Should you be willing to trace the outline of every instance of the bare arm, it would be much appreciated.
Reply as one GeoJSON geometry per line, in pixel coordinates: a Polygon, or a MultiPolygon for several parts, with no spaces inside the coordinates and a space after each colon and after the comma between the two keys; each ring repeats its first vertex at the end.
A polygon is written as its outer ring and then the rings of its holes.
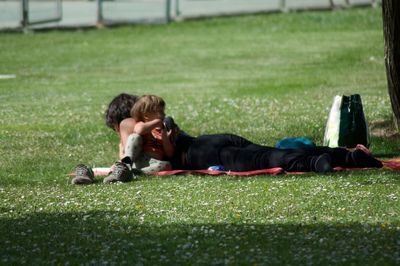
{"type": "Polygon", "coordinates": [[[171,129],[168,133],[166,129],[165,129],[163,121],[160,119],[156,119],[146,122],[137,122],[134,129],[134,132],[140,135],[144,135],[150,133],[153,129],[158,128],[162,128],[161,132],[161,136],[163,145],[163,149],[166,157],[170,158],[173,156],[175,148],[173,142],[171,141],[172,137],[171,135],[172,133],[171,129]]]}
{"type": "Polygon", "coordinates": [[[146,122],[137,122],[135,126],[134,127],[134,132],[140,135],[144,135],[150,133],[153,129],[158,127],[163,128],[164,126],[164,125],[161,119],[156,119],[146,122]]]}

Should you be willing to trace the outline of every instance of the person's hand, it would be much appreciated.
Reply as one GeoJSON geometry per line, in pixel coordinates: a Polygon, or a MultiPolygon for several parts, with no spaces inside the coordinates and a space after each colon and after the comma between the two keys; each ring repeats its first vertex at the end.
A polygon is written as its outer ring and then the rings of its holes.
{"type": "Polygon", "coordinates": [[[134,132],[140,135],[144,135],[150,133],[153,129],[157,129],[159,132],[164,126],[162,120],[158,118],[156,118],[145,122],[137,122],[134,129],[134,132]]]}

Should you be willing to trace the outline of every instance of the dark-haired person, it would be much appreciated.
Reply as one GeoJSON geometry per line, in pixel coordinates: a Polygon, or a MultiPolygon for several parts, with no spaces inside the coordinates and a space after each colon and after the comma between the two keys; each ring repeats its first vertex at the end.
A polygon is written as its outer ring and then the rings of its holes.
{"type": "MultiPolygon", "coordinates": [[[[119,159],[121,160],[127,157],[126,150],[127,144],[133,145],[136,143],[132,143],[132,139],[139,141],[139,139],[133,137],[135,132],[135,128],[137,121],[131,117],[131,110],[140,97],[131,94],[121,93],[112,99],[105,112],[105,121],[106,125],[117,133],[119,137],[119,159]]],[[[130,163],[118,161],[113,166],[113,170],[111,174],[102,181],[106,183],[111,183],[119,181],[124,182],[132,180],[132,173],[137,174],[153,172],[160,169],[157,162],[153,165],[137,171],[134,167],[132,170],[130,163]]],[[[94,182],[94,175],[92,169],[80,163],[75,169],[76,177],[70,181],[74,184],[89,184],[94,182]]],[[[164,123],[169,129],[174,131],[175,137],[179,147],[183,145],[182,143],[190,142],[193,138],[180,130],[171,117],[166,117],[164,123]]]]}
{"type": "Polygon", "coordinates": [[[129,136],[133,133],[136,122],[131,116],[130,112],[139,97],[138,96],[124,93],[121,93],[112,99],[107,108],[105,112],[105,121],[106,125],[117,133],[119,137],[119,158],[121,159],[125,156],[124,151],[127,140],[129,136]]]}
{"type": "MultiPolygon", "coordinates": [[[[112,99],[105,112],[105,121],[106,125],[117,133],[119,137],[119,157],[121,160],[124,156],[124,148],[128,138],[133,132],[136,122],[131,116],[130,112],[134,104],[135,104],[139,96],[123,93],[121,93],[112,99]]],[[[124,163],[116,162],[113,166],[113,170],[111,174],[103,180],[104,182],[129,181],[131,178],[131,169],[128,169],[124,163]]],[[[94,174],[91,168],[79,163],[75,170],[76,177],[72,179],[71,183],[79,185],[94,183],[94,174]]]]}
{"type": "MultiPolygon", "coordinates": [[[[239,136],[231,134],[220,134],[204,135],[194,138],[185,134],[180,134],[174,144],[174,154],[171,159],[172,167],[176,169],[202,170],[214,165],[222,165],[225,170],[230,171],[247,171],[265,169],[277,167],[283,168],[286,172],[312,172],[323,173],[332,172],[334,167],[355,168],[382,168],[382,163],[371,155],[360,149],[356,149],[352,151],[342,148],[317,147],[297,149],[281,149],[259,145],[239,136]]],[[[124,156],[124,146],[129,135],[133,133],[136,121],[129,115],[118,124],[112,122],[108,125],[112,128],[117,131],[120,137],[120,159],[124,156]]],[[[127,180],[132,176],[132,171],[128,170],[125,163],[116,163],[116,167],[118,171],[113,171],[114,179],[122,181],[127,180]]],[[[83,171],[83,176],[87,175],[88,171],[83,171]]]]}

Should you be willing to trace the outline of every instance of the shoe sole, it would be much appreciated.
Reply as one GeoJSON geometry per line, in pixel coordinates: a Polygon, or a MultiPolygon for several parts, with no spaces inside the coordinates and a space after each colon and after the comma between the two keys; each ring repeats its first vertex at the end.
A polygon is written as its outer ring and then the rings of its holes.
{"type": "Polygon", "coordinates": [[[71,184],[78,185],[85,185],[94,183],[94,180],[93,180],[88,177],[83,177],[79,176],[77,177],[76,177],[71,180],[71,184]]]}

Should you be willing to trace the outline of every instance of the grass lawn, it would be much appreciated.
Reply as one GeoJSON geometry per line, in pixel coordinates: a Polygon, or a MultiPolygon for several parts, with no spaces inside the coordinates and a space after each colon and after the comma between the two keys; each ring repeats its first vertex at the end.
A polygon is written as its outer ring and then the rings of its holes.
{"type": "MultiPolygon", "coordinates": [[[[369,122],[388,119],[391,115],[384,65],[381,9],[355,9],[330,12],[310,12],[221,18],[153,26],[137,26],[85,31],[56,31],[26,34],[0,33],[0,74],[15,74],[17,79],[0,79],[0,265],[180,265],[184,264],[295,265],[303,264],[332,265],[400,265],[400,193],[399,174],[388,170],[341,172],[325,175],[312,174],[246,177],[202,176],[147,177],[131,183],[116,185],[97,184],[83,187],[69,185],[67,175],[79,162],[94,166],[110,166],[118,157],[118,137],[105,127],[102,115],[108,102],[120,92],[139,94],[155,94],[165,97],[168,112],[186,132],[194,134],[233,132],[261,144],[272,145],[283,137],[307,137],[322,145],[325,124],[334,95],[360,93],[363,99],[365,113],[369,122]]],[[[381,158],[391,158],[399,155],[400,140],[374,137],[370,149],[381,158]]]]}

